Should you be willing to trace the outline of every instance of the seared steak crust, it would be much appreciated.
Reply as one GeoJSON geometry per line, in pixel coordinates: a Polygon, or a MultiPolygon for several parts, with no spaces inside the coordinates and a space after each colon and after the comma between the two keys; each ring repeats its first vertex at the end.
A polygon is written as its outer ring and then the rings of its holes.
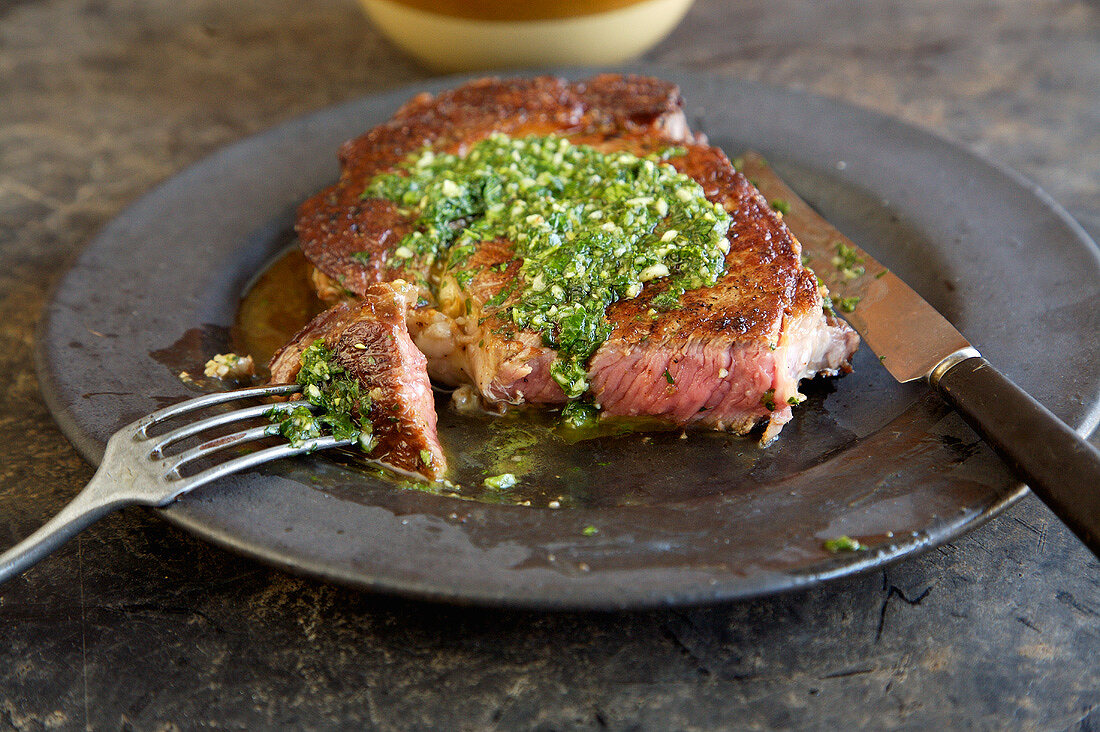
{"type": "MultiPolygon", "coordinates": [[[[606,151],[628,151],[642,156],[676,144],[687,151],[667,161],[700,184],[709,200],[722,204],[732,216],[725,273],[714,286],[686,292],[675,310],[657,312],[650,303],[667,285],[662,279],[649,282],[637,298],[620,300],[606,310],[614,332],[589,361],[588,372],[594,398],[606,414],[658,416],[681,424],[698,423],[742,433],[767,420],[771,437],[790,417],[801,377],[844,372],[859,339],[844,323],[825,317],[816,277],[800,263],[801,247],[777,214],[721,151],[688,131],[676,86],[655,79],[604,75],[572,83],[549,77],[504,80],[483,79],[433,97],[425,94],[412,99],[388,122],[345,144],[339,153],[343,172],[338,183],[306,202],[299,212],[298,231],[303,251],[317,269],[320,289],[362,295],[372,283],[400,277],[423,281],[428,271],[407,271],[391,259],[391,251],[415,223],[386,201],[360,198],[369,180],[427,145],[437,151],[460,153],[495,131],[511,135],[553,134],[606,151]]],[[[432,309],[413,311],[409,325],[417,345],[428,354],[431,375],[448,383],[471,382],[488,401],[562,403],[566,396],[549,375],[554,355],[535,333],[518,331],[504,315],[517,293],[497,303],[493,297],[522,277],[510,241],[485,242],[463,266],[473,277],[463,288],[449,275],[440,283],[432,309]],[[503,272],[490,266],[508,263],[503,272]]]]}

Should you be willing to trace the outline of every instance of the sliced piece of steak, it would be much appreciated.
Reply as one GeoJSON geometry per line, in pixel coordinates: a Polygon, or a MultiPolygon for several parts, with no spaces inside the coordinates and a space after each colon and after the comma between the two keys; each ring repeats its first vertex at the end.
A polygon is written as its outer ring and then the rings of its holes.
{"type": "Polygon", "coordinates": [[[709,200],[722,203],[732,216],[725,273],[714,286],[685,292],[678,309],[654,314],[648,303],[663,289],[660,284],[646,288],[638,298],[618,301],[609,308],[608,317],[616,329],[589,362],[590,378],[597,401],[608,414],[657,416],[679,423],[696,423],[744,433],[761,421],[769,422],[764,440],[772,438],[791,417],[791,406],[801,400],[797,387],[801,378],[850,372],[849,359],[859,345],[858,335],[846,324],[823,313],[823,297],[813,273],[801,264],[801,247],[774,210],[716,147],[690,146],[686,155],[669,162],[701,184],[709,200]]]}
{"type": "MultiPolygon", "coordinates": [[[[403,235],[416,227],[413,216],[380,199],[361,198],[368,181],[426,146],[436,151],[459,153],[496,131],[511,135],[553,134],[606,151],[625,151],[644,156],[676,144],[687,152],[667,161],[700,184],[709,200],[722,205],[732,216],[725,273],[714,286],[688,291],[676,309],[659,311],[650,304],[668,285],[663,279],[649,281],[637,298],[620,300],[606,310],[614,332],[588,361],[588,378],[594,400],[607,415],[654,416],[680,424],[694,423],[742,433],[766,421],[765,440],[773,437],[790,417],[801,377],[846,372],[859,338],[845,323],[825,315],[816,277],[800,263],[801,247],[777,214],[721,151],[689,132],[675,85],[643,77],[604,75],[575,83],[549,78],[476,81],[435,97],[420,95],[402,108],[391,121],[342,146],[340,182],[303,204],[297,226],[303,252],[317,269],[315,281],[330,293],[363,294],[372,283],[399,276],[421,281],[431,274],[423,264],[418,272],[404,269],[411,260],[396,260],[393,251],[403,235]]],[[[433,307],[410,312],[409,326],[415,342],[428,356],[431,376],[448,383],[472,383],[486,401],[563,403],[567,397],[549,374],[556,355],[537,333],[517,329],[506,315],[522,284],[521,264],[510,241],[483,242],[459,272],[447,273],[435,289],[433,307]]]]}
{"type": "Polygon", "coordinates": [[[317,316],[274,356],[270,365],[273,383],[293,383],[300,369],[302,352],[320,338],[332,352],[335,362],[360,384],[363,392],[370,395],[370,414],[360,416],[372,425],[376,445],[369,455],[392,467],[436,480],[446,472],[446,460],[437,437],[437,418],[424,354],[414,345],[406,325],[406,312],[417,302],[417,288],[400,281],[369,286],[358,301],[344,301],[317,316]]]}

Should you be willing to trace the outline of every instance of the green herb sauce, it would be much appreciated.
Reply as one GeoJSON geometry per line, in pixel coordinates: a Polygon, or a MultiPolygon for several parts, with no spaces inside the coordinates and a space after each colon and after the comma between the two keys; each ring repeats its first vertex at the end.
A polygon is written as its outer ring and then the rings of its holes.
{"type": "Polygon", "coordinates": [[[270,434],[284,436],[295,448],[310,439],[329,433],[338,440],[356,439],[361,449],[368,453],[374,446],[371,424],[362,417],[370,413],[370,395],[361,392],[359,383],[349,376],[335,361],[333,352],[325,346],[323,340],[318,339],[301,353],[301,367],[296,380],[303,388],[302,393],[308,402],[321,408],[320,413],[314,414],[305,404],[286,414],[273,410],[267,415],[274,424],[269,429],[270,434]]]}
{"type": "Polygon", "coordinates": [[[566,426],[573,429],[590,429],[599,423],[599,408],[587,401],[571,401],[563,408],[561,416],[562,423],[566,426]]]}
{"type": "Polygon", "coordinates": [[[770,411],[775,411],[776,407],[775,396],[775,389],[773,388],[766,391],[761,398],[761,404],[770,411]]]}
{"type": "Polygon", "coordinates": [[[853,247],[851,247],[842,242],[836,242],[836,254],[832,259],[832,263],[845,280],[855,279],[862,276],[866,271],[863,265],[864,260],[853,247]]]}
{"type": "Polygon", "coordinates": [[[485,487],[498,490],[504,490],[513,487],[517,482],[514,474],[510,473],[505,473],[485,478],[483,482],[485,487]]]}
{"type": "Polygon", "coordinates": [[[837,296],[832,296],[832,301],[835,306],[845,313],[850,313],[854,312],[861,298],[858,296],[843,297],[837,296]]]}
{"type": "MultiPolygon", "coordinates": [[[[459,269],[481,242],[504,238],[514,243],[515,255],[522,260],[521,279],[515,290],[504,290],[485,304],[521,328],[534,330],[559,354],[551,373],[572,400],[588,390],[585,362],[612,332],[604,312],[612,302],[638,296],[647,281],[666,279],[667,289],[652,300],[655,309],[674,309],[685,291],[714,284],[724,270],[730,216],[721,205],[708,202],[700,185],[662,161],[684,151],[672,148],[657,156],[639,157],[626,152],[606,153],[553,136],[517,138],[496,134],[474,145],[463,157],[423,150],[404,162],[396,172],[379,175],[367,185],[364,196],[385,198],[416,214],[417,229],[395,245],[394,256],[436,266],[438,281],[449,271],[459,269]]],[[[462,283],[465,270],[453,273],[462,283]]]]}
{"type": "Polygon", "coordinates": [[[857,540],[849,537],[843,534],[842,536],[824,541],[823,545],[826,550],[834,553],[845,552],[852,552],[865,550],[868,548],[857,540]]]}
{"type": "Polygon", "coordinates": [[[775,199],[770,202],[771,208],[783,215],[789,214],[791,209],[790,203],[783,199],[775,199]]]}

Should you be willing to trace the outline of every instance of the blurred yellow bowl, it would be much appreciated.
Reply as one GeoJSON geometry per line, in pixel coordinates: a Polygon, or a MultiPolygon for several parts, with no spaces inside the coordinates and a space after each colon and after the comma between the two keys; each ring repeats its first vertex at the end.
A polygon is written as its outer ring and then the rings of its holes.
{"type": "Polygon", "coordinates": [[[530,66],[615,64],[637,56],[663,39],[680,21],[694,0],[496,0],[360,0],[370,18],[391,41],[436,71],[447,72],[530,66]]]}

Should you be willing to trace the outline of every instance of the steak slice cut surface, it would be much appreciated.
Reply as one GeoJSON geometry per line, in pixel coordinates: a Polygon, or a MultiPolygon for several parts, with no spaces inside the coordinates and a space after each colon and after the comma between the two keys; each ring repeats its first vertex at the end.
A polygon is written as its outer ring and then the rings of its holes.
{"type": "Polygon", "coordinates": [[[301,366],[301,355],[307,348],[319,339],[333,352],[333,360],[370,395],[370,414],[358,416],[372,426],[375,445],[369,456],[397,470],[435,480],[443,478],[447,463],[437,435],[437,419],[425,355],[413,344],[406,323],[406,312],[417,302],[417,288],[400,281],[370,285],[359,299],[343,301],[317,316],[293,337],[291,341],[273,356],[270,366],[272,383],[294,383],[301,366]]]}
{"type": "Polygon", "coordinates": [[[551,77],[478,80],[436,96],[420,95],[402,107],[392,119],[340,148],[341,180],[302,204],[297,227],[302,250],[315,268],[314,280],[322,297],[363,297],[378,283],[400,277],[420,284],[421,307],[408,310],[409,335],[427,358],[431,377],[450,385],[471,383],[486,402],[562,404],[567,397],[550,372],[557,356],[538,333],[517,328],[508,314],[527,282],[513,243],[502,239],[481,242],[461,266],[441,271],[437,263],[395,254],[403,237],[417,228],[416,213],[363,193],[374,176],[395,171],[412,154],[424,150],[462,155],[474,144],[497,132],[510,136],[553,135],[609,153],[622,151],[645,157],[674,146],[683,151],[666,161],[699,184],[708,200],[721,206],[731,215],[725,271],[714,285],[687,291],[674,309],[654,307],[654,300],[669,287],[667,278],[650,279],[636,297],[617,300],[605,311],[611,334],[586,363],[590,398],[604,415],[650,416],[681,425],[694,424],[743,434],[763,423],[765,441],[775,436],[799,401],[798,382],[805,377],[846,373],[859,336],[824,308],[827,295],[800,260],[801,246],[769,204],[723,153],[689,130],[676,86],[648,77],[603,75],[574,83],[551,77]]]}

